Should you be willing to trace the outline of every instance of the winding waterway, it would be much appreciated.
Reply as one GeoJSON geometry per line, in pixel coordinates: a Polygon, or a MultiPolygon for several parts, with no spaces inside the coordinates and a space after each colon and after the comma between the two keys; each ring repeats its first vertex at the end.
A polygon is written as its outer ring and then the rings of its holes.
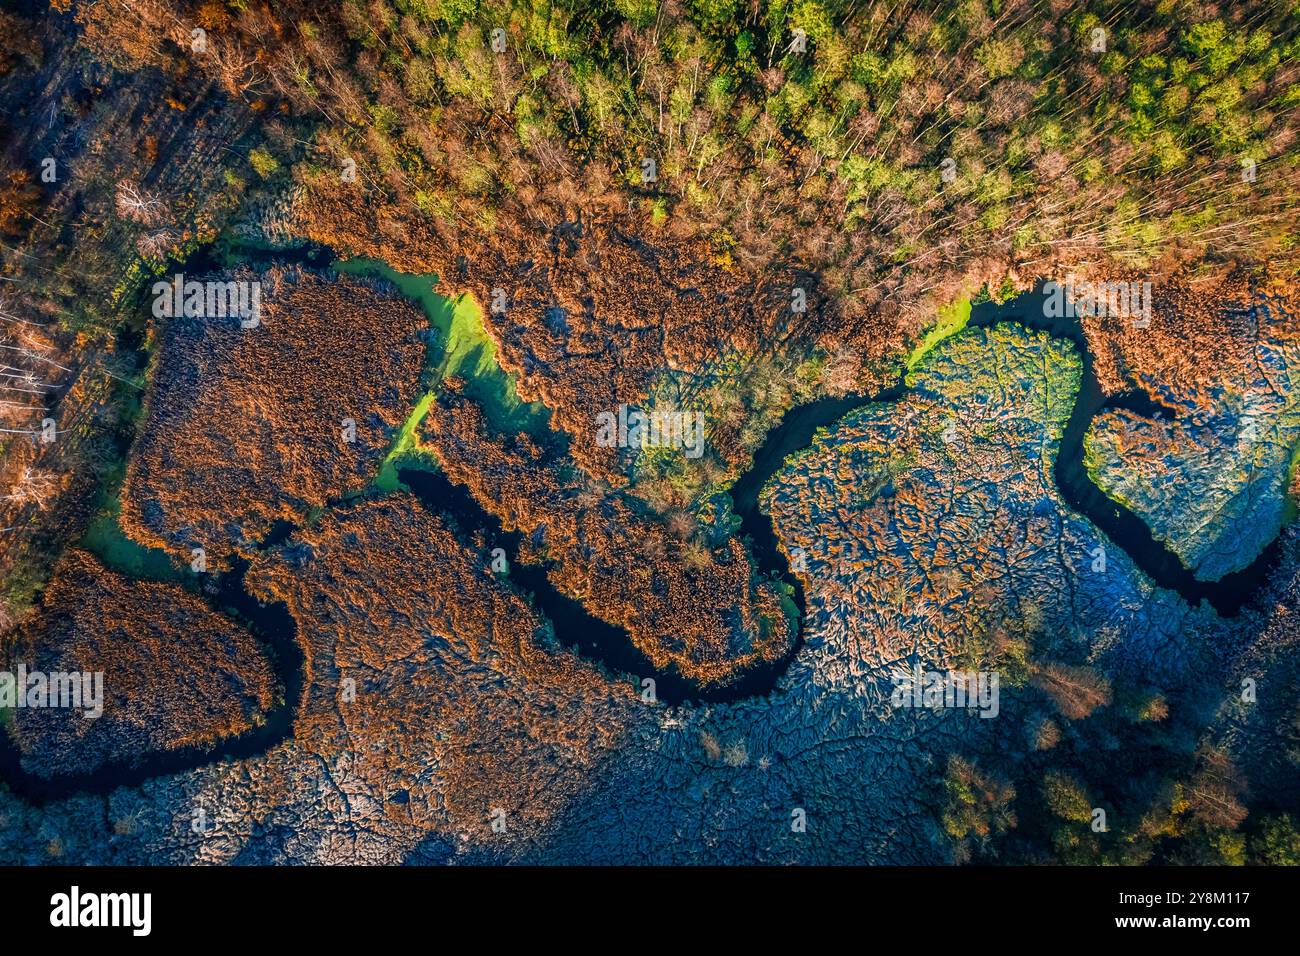
{"type": "Polygon", "coordinates": [[[48,778],[22,770],[20,753],[7,732],[0,735],[0,780],[25,800],[37,805],[83,793],[104,795],[119,787],[138,785],[151,778],[185,771],[213,763],[258,756],[290,736],[303,689],[303,657],[294,620],[283,603],[262,604],[249,594],[242,583],[249,562],[238,558],[231,569],[216,576],[214,593],[206,596],[211,608],[234,619],[260,640],[280,684],[281,696],[257,726],[214,747],[189,747],[154,753],[135,763],[110,763],[91,773],[48,778]]]}
{"type": "MultiPolygon", "coordinates": [[[[1001,305],[986,302],[973,308],[969,326],[985,327],[1009,320],[1072,342],[1083,360],[1082,381],[1058,451],[1054,478],[1068,506],[1092,522],[1158,585],[1175,591],[1192,604],[1205,599],[1223,615],[1234,615],[1262,585],[1277,562],[1279,543],[1275,540],[1250,566],[1215,583],[1197,580],[1136,514],[1104,495],[1092,481],[1083,462],[1083,440],[1094,417],[1107,409],[1127,408],[1142,416],[1170,412],[1139,392],[1107,398],[1102,391],[1078,319],[1044,317],[1043,292],[1035,290],[1001,305]]],[[[783,660],[752,669],[724,687],[700,688],[673,672],[657,671],[621,629],[591,615],[580,602],[565,596],[549,582],[546,567],[518,562],[520,535],[503,529],[499,520],[480,505],[465,487],[453,484],[441,471],[399,466],[398,478],[428,508],[449,518],[466,540],[477,533],[506,550],[510,563],[509,579],[552,625],[556,639],[606,669],[615,679],[655,678],[658,697],[666,703],[723,702],[771,693],[803,642],[802,627],[794,648],[783,660]]],[[[284,700],[257,729],[213,748],[153,755],[132,766],[107,766],[91,775],[47,780],[24,772],[7,734],[0,744],[0,778],[24,798],[38,803],[79,792],[106,793],[119,786],[136,785],[153,776],[183,771],[211,762],[255,756],[289,736],[302,690],[302,657],[293,620],[283,605],[262,606],[244,590],[242,565],[221,576],[214,606],[226,608],[269,646],[284,692],[284,700]]],[[[734,507],[760,573],[789,584],[802,621],[806,608],[803,589],[781,552],[771,520],[759,507],[760,492],[790,457],[808,447],[818,429],[831,426],[847,414],[866,405],[897,401],[907,390],[902,374],[894,384],[873,394],[816,400],[789,410],[756,453],[751,467],[732,488],[734,507]]],[[[290,262],[325,269],[335,262],[328,250],[310,247],[291,253],[244,249],[241,261],[256,265],[290,262]]],[[[221,263],[207,250],[185,264],[190,272],[213,271],[221,263]]],[[[287,526],[265,544],[272,547],[293,532],[287,526]]]]}
{"type": "MultiPolygon", "coordinates": [[[[1145,417],[1173,417],[1172,410],[1135,391],[1107,397],[1102,390],[1079,319],[1046,317],[1042,289],[1023,294],[1001,305],[989,301],[974,307],[966,327],[985,328],[1008,321],[1072,342],[1083,364],[1080,386],[1057,452],[1054,475],[1061,496],[1072,509],[1090,520],[1159,586],[1175,591],[1193,606],[1205,599],[1223,616],[1234,616],[1260,588],[1276,565],[1280,543],[1276,538],[1248,567],[1214,582],[1198,580],[1134,512],[1105,495],[1092,480],[1083,461],[1083,442],[1096,415],[1121,408],[1145,417]]],[[[761,568],[779,568],[784,579],[792,579],[769,518],[758,507],[759,494],[788,458],[810,446],[817,429],[830,426],[861,406],[898,401],[908,389],[901,376],[895,383],[877,393],[816,400],[790,410],[756,453],[752,467],[735,484],[733,492],[736,513],[742,518],[742,530],[751,540],[756,561],[761,568]]]]}

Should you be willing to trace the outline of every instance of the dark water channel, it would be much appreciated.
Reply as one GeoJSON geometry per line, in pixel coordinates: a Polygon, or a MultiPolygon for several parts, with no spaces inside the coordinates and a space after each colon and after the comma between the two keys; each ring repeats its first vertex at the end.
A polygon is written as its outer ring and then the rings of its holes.
{"type": "MultiPolygon", "coordinates": [[[[1109,409],[1126,408],[1144,416],[1171,413],[1141,393],[1104,397],[1078,319],[1045,317],[1042,291],[1034,291],[1003,304],[985,303],[974,307],[969,325],[982,328],[1009,320],[1072,342],[1083,360],[1083,377],[1057,456],[1055,476],[1061,495],[1070,507],[1090,520],[1160,586],[1176,591],[1193,605],[1204,599],[1223,615],[1235,614],[1264,582],[1278,559],[1276,540],[1248,567],[1217,582],[1198,581],[1134,513],[1105,496],[1090,479],[1083,462],[1083,440],[1094,416],[1109,409]]],[[[464,540],[480,535],[493,547],[503,547],[510,561],[509,578],[551,623],[557,640],[606,668],[617,679],[655,678],[657,697],[666,703],[723,702],[769,693],[798,650],[798,644],[784,660],[752,670],[725,687],[701,689],[673,672],[657,672],[621,629],[589,614],[581,603],[560,593],[548,580],[545,567],[518,562],[520,535],[504,531],[498,519],[479,505],[466,488],[452,483],[442,472],[406,467],[397,474],[426,507],[449,518],[464,540]]],[[[292,618],[283,605],[262,606],[243,588],[243,565],[220,575],[212,602],[246,624],[272,652],[286,694],[263,726],[214,748],[157,755],[129,767],[109,766],[87,776],[46,780],[21,771],[16,750],[5,734],[0,742],[0,778],[24,798],[37,802],[81,792],[106,793],[115,788],[216,761],[254,756],[289,736],[302,690],[302,656],[292,618]]],[[[899,400],[907,389],[901,378],[878,393],[812,401],[788,411],[757,452],[752,466],[733,486],[734,507],[760,573],[787,583],[801,618],[806,610],[803,591],[779,548],[771,520],[758,508],[760,492],[790,456],[808,447],[816,432],[864,405],[899,400]]],[[[292,261],[324,269],[332,262],[328,252],[314,247],[290,255],[258,252],[247,259],[255,264],[292,261]]],[[[209,271],[220,264],[209,252],[186,264],[191,272],[209,271]]],[[[293,531],[285,526],[264,544],[276,545],[293,531]]]]}

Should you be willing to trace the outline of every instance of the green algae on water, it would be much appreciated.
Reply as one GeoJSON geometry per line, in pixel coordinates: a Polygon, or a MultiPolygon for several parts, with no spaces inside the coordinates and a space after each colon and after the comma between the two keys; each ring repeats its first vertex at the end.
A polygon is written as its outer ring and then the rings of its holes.
{"type": "Polygon", "coordinates": [[[496,344],[488,334],[480,307],[469,294],[449,298],[434,291],[438,276],[401,273],[381,260],[360,258],[334,262],[333,269],[342,274],[381,277],[395,286],[400,293],[420,306],[429,320],[431,332],[425,371],[425,390],[402,425],[375,481],[377,488],[388,493],[402,486],[397,474],[399,467],[429,467],[436,464],[418,445],[417,430],[437,394],[437,385],[452,375],[464,381],[464,393],[480,405],[491,428],[505,435],[523,432],[539,436],[547,435],[550,414],[541,402],[523,402],[516,391],[514,377],[498,363],[496,344]]]}

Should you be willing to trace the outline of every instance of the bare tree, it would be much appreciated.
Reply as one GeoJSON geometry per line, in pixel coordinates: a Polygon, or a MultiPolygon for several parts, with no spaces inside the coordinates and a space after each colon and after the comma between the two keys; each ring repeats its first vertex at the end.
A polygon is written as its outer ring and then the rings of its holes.
{"type": "Polygon", "coordinates": [[[163,258],[178,244],[178,237],[172,230],[164,228],[140,234],[136,242],[136,246],[141,255],[150,258],[163,258]]]}
{"type": "Polygon", "coordinates": [[[4,500],[17,502],[22,504],[33,503],[43,511],[58,491],[59,483],[57,477],[51,473],[38,471],[29,466],[24,466],[17,479],[10,493],[4,496],[4,500]]]}
{"type": "Polygon", "coordinates": [[[1048,695],[1062,715],[1071,720],[1083,719],[1098,708],[1110,704],[1112,696],[1109,681],[1095,669],[1084,666],[1073,666],[1051,662],[1042,662],[1037,665],[1031,681],[1034,686],[1048,695]]]}
{"type": "Polygon", "coordinates": [[[216,63],[221,84],[231,95],[239,95],[251,93],[256,95],[261,84],[267,79],[267,75],[259,70],[257,58],[253,55],[244,52],[238,44],[226,43],[215,49],[213,57],[216,63]]]}
{"type": "Polygon", "coordinates": [[[120,181],[117,185],[115,197],[115,208],[119,216],[132,222],[147,226],[157,225],[165,211],[161,201],[128,181],[120,181]]]}

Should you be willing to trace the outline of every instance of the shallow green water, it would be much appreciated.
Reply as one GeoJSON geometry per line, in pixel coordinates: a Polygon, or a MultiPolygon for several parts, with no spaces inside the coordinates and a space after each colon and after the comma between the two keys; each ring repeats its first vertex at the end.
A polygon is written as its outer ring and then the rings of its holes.
{"type": "Polygon", "coordinates": [[[931,350],[946,339],[962,331],[969,322],[972,310],[972,300],[968,297],[962,297],[938,310],[936,323],[923,337],[910,354],[905,364],[907,371],[911,373],[931,350]]]}
{"type": "Polygon", "coordinates": [[[115,496],[111,498],[88,528],[80,544],[98,557],[105,566],[134,578],[141,578],[158,581],[178,582],[188,577],[172,560],[166,551],[147,547],[127,537],[119,524],[120,504],[115,496]]]}
{"type": "Polygon", "coordinates": [[[541,436],[549,431],[549,413],[541,402],[523,402],[516,391],[514,376],[505,371],[498,362],[496,345],[485,328],[482,312],[472,297],[464,294],[453,299],[436,293],[437,276],[400,273],[382,261],[373,259],[336,260],[331,267],[343,274],[380,277],[392,283],[404,296],[421,306],[436,334],[429,346],[424,385],[425,390],[406,419],[380,469],[375,485],[385,491],[395,490],[402,485],[397,475],[398,463],[404,458],[429,456],[418,449],[417,429],[436,395],[437,385],[451,375],[464,380],[464,393],[480,405],[492,429],[504,434],[515,434],[522,431],[541,436]]]}

